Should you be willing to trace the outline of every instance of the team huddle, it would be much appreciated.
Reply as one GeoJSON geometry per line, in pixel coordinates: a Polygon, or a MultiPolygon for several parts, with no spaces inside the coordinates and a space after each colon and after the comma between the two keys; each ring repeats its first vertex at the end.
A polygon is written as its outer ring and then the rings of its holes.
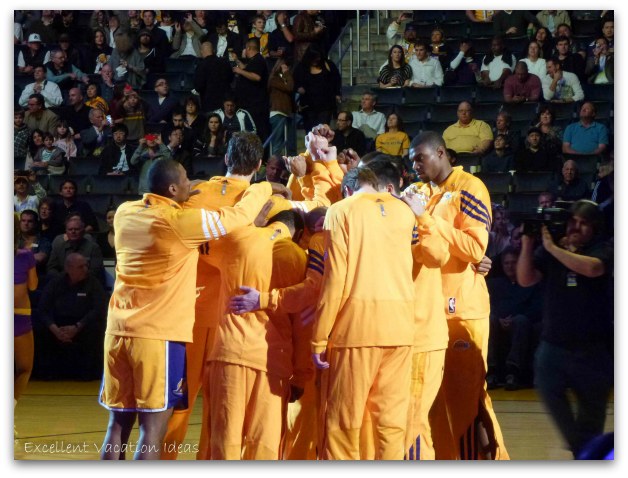
{"type": "Polygon", "coordinates": [[[377,152],[361,159],[351,151],[338,152],[329,144],[335,132],[321,124],[307,134],[305,154],[285,159],[292,174],[287,188],[267,182],[250,184],[264,154],[260,139],[243,131],[232,136],[225,157],[228,174],[192,185],[180,163],[166,159],[153,163],[148,175],[148,192],[141,200],[124,203],[115,214],[116,280],[109,307],[105,340],[104,376],[99,401],[111,413],[101,459],[121,459],[137,418],[140,432],[135,459],[175,459],[186,435],[194,403],[202,389],[202,423],[196,458],[218,460],[380,459],[384,460],[509,459],[485,384],[489,328],[489,301],[483,260],[492,220],[489,194],[482,181],[450,164],[443,137],[433,132],[424,132],[413,139],[408,154],[421,181],[403,189],[402,172],[394,158],[377,152]]]}

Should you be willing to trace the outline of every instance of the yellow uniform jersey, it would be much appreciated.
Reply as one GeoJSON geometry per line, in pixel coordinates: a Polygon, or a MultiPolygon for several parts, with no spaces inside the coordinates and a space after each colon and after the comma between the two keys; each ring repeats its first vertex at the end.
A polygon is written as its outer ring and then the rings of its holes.
{"type": "Polygon", "coordinates": [[[115,247],[117,255],[116,278],[108,312],[107,333],[113,335],[187,342],[191,342],[194,319],[196,272],[199,245],[207,241],[222,238],[233,230],[251,223],[270,194],[270,185],[264,184],[250,189],[237,206],[213,211],[202,209],[184,209],[177,203],[167,198],[152,194],[145,194],[142,200],[127,202],[118,208],[114,222],[116,232],[115,247]]]}
{"type": "Polygon", "coordinates": [[[484,277],[474,272],[470,265],[480,261],[483,257],[487,247],[492,218],[491,214],[489,194],[483,182],[474,176],[463,171],[462,167],[454,167],[452,172],[442,184],[436,185],[430,182],[424,185],[420,190],[428,196],[427,210],[433,218],[436,229],[449,245],[450,258],[442,268],[443,294],[445,303],[444,308],[448,318],[475,319],[488,318],[490,310],[489,297],[484,277]]]}
{"type": "Polygon", "coordinates": [[[409,136],[404,132],[400,131],[392,133],[390,132],[378,135],[375,142],[376,146],[376,150],[388,155],[397,156],[404,156],[404,151],[409,149],[410,143],[409,136]]]}
{"type": "Polygon", "coordinates": [[[448,127],[443,133],[443,138],[447,147],[452,149],[457,152],[472,152],[474,147],[479,146],[483,140],[493,140],[493,134],[489,125],[483,121],[474,119],[465,127],[461,126],[459,121],[448,127]]]}
{"type": "Polygon", "coordinates": [[[325,240],[325,257],[323,282],[314,327],[312,343],[314,353],[322,353],[330,340],[334,347],[407,346],[413,345],[414,289],[412,279],[412,240],[415,218],[408,206],[388,193],[358,193],[331,206],[327,213],[324,226],[325,240]]]}
{"type": "Polygon", "coordinates": [[[225,298],[221,306],[222,313],[213,349],[209,357],[209,361],[219,361],[241,365],[281,377],[288,378],[292,375],[293,352],[292,339],[292,326],[290,317],[284,313],[271,314],[263,310],[238,315],[228,311],[226,301],[231,297],[241,293],[240,286],[244,285],[255,288],[260,291],[269,291],[272,282],[286,285],[285,277],[301,282],[305,273],[306,261],[305,253],[295,244],[289,260],[284,259],[283,270],[275,271],[273,265],[275,259],[273,255],[276,245],[282,240],[291,238],[286,226],[280,223],[274,223],[262,228],[251,226],[242,228],[231,235],[225,243],[230,254],[223,254],[220,261],[221,279],[221,297],[225,298]],[[300,269],[300,274],[288,271],[289,268],[300,269]],[[296,250],[301,254],[300,260],[296,254],[296,250]]]}

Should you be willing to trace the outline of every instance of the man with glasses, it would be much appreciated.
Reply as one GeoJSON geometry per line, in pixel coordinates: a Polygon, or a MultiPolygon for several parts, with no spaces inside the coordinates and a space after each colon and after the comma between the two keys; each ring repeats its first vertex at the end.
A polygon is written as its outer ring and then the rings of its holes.
{"type": "Polygon", "coordinates": [[[25,123],[30,130],[40,129],[41,131],[48,132],[55,134],[56,127],[59,119],[57,115],[45,108],[45,99],[41,93],[33,93],[28,98],[26,105],[28,109],[25,115],[25,123]]]}
{"type": "Polygon", "coordinates": [[[337,128],[334,132],[334,136],[331,145],[336,146],[337,150],[340,151],[350,148],[357,152],[358,156],[363,156],[366,151],[366,139],[364,133],[360,130],[353,127],[353,114],[348,111],[340,111],[336,121],[337,128]]]}
{"type": "Polygon", "coordinates": [[[47,80],[54,82],[58,85],[62,92],[69,91],[72,87],[76,86],[78,81],[82,82],[86,84],[89,82],[89,77],[74,65],[67,62],[66,52],[58,48],[51,53],[51,61],[44,65],[47,69],[47,80]]]}
{"type": "Polygon", "coordinates": [[[169,92],[169,86],[167,80],[164,78],[158,78],[155,83],[154,90],[157,94],[157,97],[152,96],[143,100],[148,104],[149,109],[147,118],[147,122],[152,123],[167,123],[167,122],[176,106],[178,105],[178,101],[169,92]]]}

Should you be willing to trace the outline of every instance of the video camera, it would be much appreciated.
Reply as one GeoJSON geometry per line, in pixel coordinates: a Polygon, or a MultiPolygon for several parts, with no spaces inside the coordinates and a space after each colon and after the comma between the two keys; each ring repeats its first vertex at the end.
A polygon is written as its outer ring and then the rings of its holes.
{"type": "Polygon", "coordinates": [[[535,213],[524,216],[522,220],[523,226],[523,234],[532,237],[541,238],[541,229],[544,224],[547,228],[555,242],[566,235],[568,221],[571,217],[571,213],[569,209],[561,207],[542,208],[538,207],[535,213]]]}

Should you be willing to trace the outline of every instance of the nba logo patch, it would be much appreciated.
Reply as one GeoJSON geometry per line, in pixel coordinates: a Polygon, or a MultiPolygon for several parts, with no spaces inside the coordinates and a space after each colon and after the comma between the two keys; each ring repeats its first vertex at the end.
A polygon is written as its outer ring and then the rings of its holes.
{"type": "Polygon", "coordinates": [[[456,300],[454,297],[450,297],[448,300],[448,313],[452,314],[455,313],[456,309],[456,300]]]}

